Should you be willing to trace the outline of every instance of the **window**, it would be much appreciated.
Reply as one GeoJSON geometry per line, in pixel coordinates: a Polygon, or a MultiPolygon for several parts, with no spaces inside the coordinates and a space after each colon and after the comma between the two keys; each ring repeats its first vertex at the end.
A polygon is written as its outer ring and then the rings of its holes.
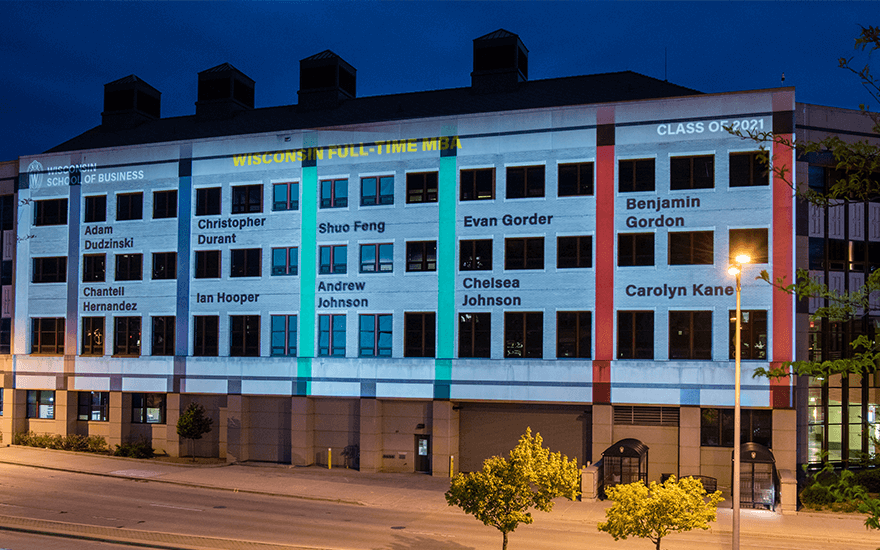
{"type": "Polygon", "coordinates": [[[39,354],[64,355],[65,318],[32,318],[32,331],[31,354],[39,354]]]}
{"type": "Polygon", "coordinates": [[[712,265],[714,261],[714,250],[713,239],[714,233],[710,231],[702,231],[698,232],[668,232],[668,265],[712,265]]]}
{"type": "Polygon", "coordinates": [[[165,424],[166,398],[166,394],[138,393],[132,393],[132,423],[141,424],[165,424]]]}
{"type": "Polygon", "coordinates": [[[359,315],[359,356],[364,357],[391,357],[392,353],[392,314],[386,314],[372,315],[359,315]]]}
{"type": "Polygon", "coordinates": [[[459,358],[490,358],[491,344],[490,340],[491,332],[491,313],[459,313],[459,320],[458,328],[459,338],[459,358]]]}
{"type": "Polygon", "coordinates": [[[729,156],[729,187],[760,186],[769,185],[769,170],[765,164],[760,161],[758,152],[748,152],[744,153],[731,153],[729,156]]]}
{"type": "Polygon", "coordinates": [[[286,183],[277,183],[273,185],[273,211],[279,211],[299,210],[299,182],[288,182],[286,183]]]}
{"type": "Polygon", "coordinates": [[[193,356],[218,356],[219,346],[219,316],[194,316],[194,322],[195,326],[194,333],[194,345],[193,356]]]}
{"type": "Polygon", "coordinates": [[[348,206],[347,200],[348,194],[348,179],[334,179],[332,180],[322,180],[320,183],[320,208],[343,208],[348,206]]]}
{"type": "Polygon", "coordinates": [[[464,240],[460,241],[459,267],[460,271],[492,271],[493,239],[484,240],[464,240]]]}
{"type": "Polygon", "coordinates": [[[637,234],[633,233],[618,233],[618,266],[647,266],[654,265],[654,233],[637,234]]]}
{"type": "Polygon", "coordinates": [[[141,347],[141,317],[116,317],[114,320],[115,327],[114,336],[114,355],[139,356],[141,347]]]}
{"type": "Polygon", "coordinates": [[[230,277],[261,277],[261,248],[255,248],[253,249],[243,249],[231,250],[231,256],[230,277]]]}
{"type": "Polygon", "coordinates": [[[714,155],[707,155],[705,156],[671,157],[670,161],[670,188],[673,190],[706,189],[714,188],[714,155]]]}
{"type": "Polygon", "coordinates": [[[105,422],[109,420],[109,392],[86,392],[82,391],[78,393],[78,420],[83,421],[101,421],[105,422]]]}
{"type": "Polygon", "coordinates": [[[544,197],[545,193],[545,166],[529,166],[527,167],[508,167],[506,171],[506,198],[511,199],[540,197],[544,197]]]}
{"type": "MultiPolygon", "coordinates": [[[[701,411],[701,446],[734,447],[734,409],[704,408],[701,411]]],[[[772,410],[741,409],[741,443],[754,442],[769,447],[772,443],[772,410]]]]}
{"type": "Polygon", "coordinates": [[[259,213],[263,211],[263,184],[254,184],[252,185],[233,186],[231,191],[232,197],[232,201],[231,214],[240,214],[259,213]]]}
{"type": "Polygon", "coordinates": [[[544,268],[544,237],[537,237],[535,238],[510,238],[505,240],[505,270],[541,269],[544,268]]]}
{"type": "Polygon", "coordinates": [[[106,254],[94,254],[92,255],[83,255],[83,282],[87,283],[94,282],[105,282],[106,260],[106,254]]]}
{"type": "Polygon", "coordinates": [[[153,194],[153,219],[173,218],[177,218],[177,190],[169,190],[165,191],[155,191],[153,194]]]}
{"type": "Polygon", "coordinates": [[[587,163],[560,164],[558,168],[558,196],[588,196],[593,195],[594,177],[594,169],[592,161],[587,163]]]}
{"type": "Polygon", "coordinates": [[[591,331],[592,327],[591,312],[585,311],[564,312],[560,311],[557,314],[557,340],[556,344],[557,358],[591,358],[591,331]]]}
{"type": "Polygon", "coordinates": [[[347,270],[347,245],[330,245],[319,247],[320,265],[319,272],[322,274],[344,274],[347,270]]]}
{"type": "Polygon", "coordinates": [[[142,254],[117,254],[115,258],[116,262],[115,275],[115,281],[123,281],[142,280],[142,254]]]}
{"type": "Polygon", "coordinates": [[[712,311],[669,311],[669,359],[700,360],[710,360],[712,356],[712,311]]]}
{"type": "Polygon", "coordinates": [[[286,356],[295,357],[297,354],[297,315],[271,315],[270,355],[275,356],[286,356]]]}
{"type": "Polygon", "coordinates": [[[408,173],[406,176],[406,202],[409,204],[417,203],[438,202],[438,172],[424,172],[422,173],[408,173]]]}
{"type": "MultiPolygon", "coordinates": [[[[11,318],[0,318],[0,354],[5,354],[7,355],[11,353],[11,318]]],[[[2,398],[2,391],[0,391],[0,398],[2,398]]]]}
{"type": "Polygon", "coordinates": [[[653,341],[654,331],[654,311],[618,311],[618,348],[617,359],[653,359],[654,353],[654,345],[653,341]]]}
{"type": "Polygon", "coordinates": [[[143,194],[139,192],[137,193],[132,193],[116,194],[117,204],[116,218],[118,221],[133,220],[139,220],[143,218],[142,209],[143,211],[143,194]]]}
{"type": "Polygon", "coordinates": [[[195,210],[196,216],[215,215],[221,214],[221,187],[213,187],[211,188],[201,188],[196,190],[196,201],[195,210]]]}
{"type": "Polygon", "coordinates": [[[152,336],[151,355],[156,356],[171,356],[175,355],[175,332],[176,318],[173,316],[156,316],[152,318],[152,328],[151,332],[152,336]]]}
{"type": "Polygon", "coordinates": [[[106,222],[106,213],[107,199],[106,195],[98,195],[96,196],[88,196],[84,197],[84,217],[83,221],[86,223],[106,222]]]}
{"type": "Polygon", "coordinates": [[[295,247],[288,247],[284,248],[272,248],[272,276],[297,275],[298,271],[298,249],[295,247]]]}
{"type": "Polygon", "coordinates": [[[557,269],[578,268],[588,268],[592,267],[592,236],[573,236],[569,237],[557,237],[557,269]]]}
{"type": "Polygon", "coordinates": [[[421,241],[417,242],[406,242],[406,272],[415,272],[436,271],[436,241],[421,241]]]}
{"type": "Polygon", "coordinates": [[[505,319],[504,358],[543,358],[543,312],[505,312],[505,319]]]}
{"type": "Polygon", "coordinates": [[[394,203],[394,176],[380,176],[378,177],[366,177],[361,179],[361,206],[384,205],[389,205],[394,203]]]}
{"type": "Polygon", "coordinates": [[[250,356],[260,356],[260,315],[235,315],[230,317],[230,356],[235,356],[239,357],[250,356]]]}
{"type": "Polygon", "coordinates": [[[81,333],[82,344],[81,354],[84,356],[103,356],[105,352],[104,347],[105,321],[105,317],[82,317],[82,335],[81,333]]]}
{"type": "Polygon", "coordinates": [[[46,419],[54,419],[55,390],[27,390],[27,410],[26,414],[27,418],[46,419]]]}
{"type": "Polygon", "coordinates": [[[318,356],[331,356],[344,357],[346,344],[346,315],[319,315],[319,323],[318,356]]]}
{"type": "Polygon", "coordinates": [[[494,185],[495,187],[495,172],[494,168],[487,168],[483,169],[477,169],[461,170],[460,175],[460,201],[483,200],[491,200],[495,198],[494,185]]]}
{"type": "Polygon", "coordinates": [[[216,250],[195,251],[195,278],[220,278],[221,274],[220,263],[220,251],[216,250]]]}
{"type": "Polygon", "coordinates": [[[159,280],[175,279],[177,267],[176,262],[176,252],[152,253],[152,280],[159,280]]]}
{"type": "Polygon", "coordinates": [[[34,226],[67,225],[67,209],[68,201],[65,197],[64,199],[59,199],[37,200],[34,204],[34,226]]]}
{"type": "Polygon", "coordinates": [[[640,159],[638,160],[619,160],[619,193],[630,192],[655,191],[655,159],[640,159]]]}
{"type": "Polygon", "coordinates": [[[768,263],[768,230],[765,228],[755,228],[751,229],[733,229],[729,230],[729,263],[735,263],[736,255],[747,254],[750,256],[750,263],[756,264],[761,263],[768,263]]]}
{"type": "Polygon", "coordinates": [[[33,283],[49,283],[66,282],[67,257],[44,257],[42,258],[33,258],[33,283]]]}
{"type": "Polygon", "coordinates": [[[393,268],[393,244],[388,243],[386,244],[371,244],[361,245],[360,250],[360,273],[392,272],[393,268]]]}
{"type": "MultiPolygon", "coordinates": [[[[767,312],[763,310],[741,310],[741,360],[767,360],[767,312]]],[[[736,311],[730,309],[729,314],[730,321],[729,328],[729,359],[735,359],[735,345],[736,311]]]]}
{"type": "Polygon", "coordinates": [[[404,318],[404,357],[435,357],[436,353],[435,342],[436,313],[432,312],[416,313],[406,312],[404,318]]]}

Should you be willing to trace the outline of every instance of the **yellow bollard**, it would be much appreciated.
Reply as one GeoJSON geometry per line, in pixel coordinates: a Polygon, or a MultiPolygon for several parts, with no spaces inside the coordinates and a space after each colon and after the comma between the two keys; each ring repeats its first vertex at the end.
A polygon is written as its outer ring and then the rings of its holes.
{"type": "Polygon", "coordinates": [[[329,448],[327,449],[328,453],[328,470],[331,469],[332,469],[332,453],[331,448],[329,448]]]}
{"type": "Polygon", "coordinates": [[[454,473],[454,455],[450,455],[449,470],[449,477],[452,478],[454,473]]]}

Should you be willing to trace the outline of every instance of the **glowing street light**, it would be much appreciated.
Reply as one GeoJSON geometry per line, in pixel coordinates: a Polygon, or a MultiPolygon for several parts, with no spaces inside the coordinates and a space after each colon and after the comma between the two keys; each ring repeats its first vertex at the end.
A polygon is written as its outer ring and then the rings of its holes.
{"type": "Polygon", "coordinates": [[[741,448],[741,324],[741,277],[744,264],[750,263],[750,256],[743,254],[735,256],[735,262],[728,268],[728,273],[735,276],[736,284],[736,316],[735,339],[735,397],[734,420],[734,442],[733,459],[732,504],[733,508],[732,519],[732,550],[740,550],[740,488],[741,468],[740,462],[741,448]]]}

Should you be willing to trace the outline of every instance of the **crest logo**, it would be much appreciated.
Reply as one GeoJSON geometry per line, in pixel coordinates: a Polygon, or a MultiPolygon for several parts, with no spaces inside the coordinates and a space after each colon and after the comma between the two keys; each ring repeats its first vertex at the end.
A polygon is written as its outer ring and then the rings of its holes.
{"type": "Polygon", "coordinates": [[[43,165],[38,160],[33,160],[28,167],[29,187],[31,189],[38,189],[42,184],[44,175],[42,173],[44,169],[43,165]]]}

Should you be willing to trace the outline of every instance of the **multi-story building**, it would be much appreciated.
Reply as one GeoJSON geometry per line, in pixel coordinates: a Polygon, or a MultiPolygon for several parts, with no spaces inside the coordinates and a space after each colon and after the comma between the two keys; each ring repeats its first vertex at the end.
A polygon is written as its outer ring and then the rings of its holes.
{"type": "MultiPolygon", "coordinates": [[[[806,355],[806,318],[791,297],[754,278],[762,270],[790,278],[803,255],[807,208],[797,209],[790,188],[758,161],[757,144],[728,133],[728,128],[791,136],[812,107],[796,105],[793,88],[706,94],[630,72],[528,81],[528,50],[516,35],[501,30],[475,40],[471,87],[357,98],[354,68],[329,50],[302,60],[298,104],[255,109],[255,82],[228,64],[201,72],[195,115],[161,119],[159,92],[133,75],[105,86],[103,124],[43,154],[21,159],[13,370],[4,379],[7,415],[4,431],[100,434],[112,444],[143,437],[173,456],[182,450],[174,424],[188,402],[202,403],[217,427],[196,445],[199,453],[243,460],[320,464],[358,445],[361,470],[434,472],[477,469],[485,457],[507,451],[529,426],[550,446],[584,463],[598,460],[614,443],[631,437],[650,450],[646,476],[700,474],[729,487],[734,389],[733,335],[734,281],[727,271],[732,255],[745,250],[753,257],[743,279],[743,438],[771,448],[779,471],[795,472],[798,458],[794,383],[750,378],[752,369],[794,359],[798,344],[806,355]]],[[[791,148],[769,144],[775,166],[804,178],[791,148]]],[[[874,228],[880,219],[873,207],[859,219],[874,228]]]]}

